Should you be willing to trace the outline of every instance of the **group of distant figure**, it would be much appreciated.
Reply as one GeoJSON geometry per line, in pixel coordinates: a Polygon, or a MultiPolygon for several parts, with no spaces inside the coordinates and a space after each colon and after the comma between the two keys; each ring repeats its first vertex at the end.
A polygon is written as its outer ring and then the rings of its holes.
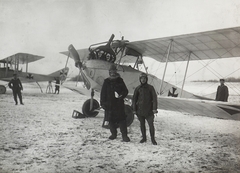
{"type": "MultiPolygon", "coordinates": [[[[101,107],[105,110],[105,119],[109,122],[109,126],[111,134],[109,137],[110,140],[113,140],[117,138],[117,128],[120,127],[122,138],[124,142],[129,142],[130,138],[128,137],[127,126],[127,116],[124,110],[124,100],[128,94],[128,90],[123,80],[117,72],[117,67],[113,64],[109,70],[109,77],[105,79],[102,88],[100,96],[100,103],[101,107]]],[[[148,77],[145,73],[141,73],[139,77],[140,85],[136,87],[133,95],[132,102],[133,114],[135,114],[140,122],[140,128],[142,136],[140,143],[143,143],[147,141],[146,133],[146,129],[145,122],[147,121],[149,128],[150,133],[151,141],[153,145],[157,145],[155,138],[154,118],[157,113],[157,95],[155,90],[153,86],[148,83],[148,77]]],[[[22,96],[21,91],[24,89],[19,78],[17,78],[17,74],[14,74],[14,78],[9,82],[8,86],[12,89],[15,103],[17,106],[18,102],[17,97],[18,95],[20,102],[23,106],[22,96]]],[[[228,92],[228,87],[224,84],[225,80],[220,78],[220,84],[217,89],[216,97],[215,101],[220,101],[227,102],[229,93],[228,92]]],[[[55,93],[59,94],[60,80],[56,78],[55,93]]],[[[49,81],[46,91],[46,93],[53,92],[51,81],[49,81]]]]}
{"type": "MultiPolygon", "coordinates": [[[[55,86],[55,90],[54,94],[59,94],[60,90],[60,81],[57,77],[55,86]]],[[[46,93],[53,93],[52,81],[48,81],[48,84],[46,89],[46,93]]]]}

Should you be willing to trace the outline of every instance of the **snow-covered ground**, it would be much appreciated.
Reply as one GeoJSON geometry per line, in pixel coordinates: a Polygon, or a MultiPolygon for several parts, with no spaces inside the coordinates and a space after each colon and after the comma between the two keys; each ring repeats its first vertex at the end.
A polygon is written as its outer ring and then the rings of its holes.
{"type": "Polygon", "coordinates": [[[117,139],[112,141],[107,139],[110,135],[109,130],[101,127],[103,119],[103,115],[101,112],[96,118],[73,119],[72,114],[73,110],[81,111],[81,107],[84,101],[89,98],[77,94],[62,88],[59,95],[40,93],[40,90],[28,84],[24,84],[23,98],[25,105],[19,105],[15,106],[11,91],[8,90],[5,95],[0,95],[0,172],[7,173],[17,172],[38,173],[42,173],[65,172],[69,173],[80,172],[95,172],[99,173],[114,172],[124,173],[131,172],[141,173],[158,172],[240,172],[240,121],[224,120],[174,112],[160,110],[155,120],[156,136],[157,146],[152,145],[148,135],[148,143],[140,144],[141,135],[138,121],[136,118],[129,129],[129,136],[132,141],[128,143],[122,142],[120,132],[117,139]]]}

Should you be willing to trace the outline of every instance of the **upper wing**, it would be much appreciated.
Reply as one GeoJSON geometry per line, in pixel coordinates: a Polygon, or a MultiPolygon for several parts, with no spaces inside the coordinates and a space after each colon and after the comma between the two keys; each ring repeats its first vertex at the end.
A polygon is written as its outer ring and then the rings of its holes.
{"type": "MultiPolygon", "coordinates": [[[[230,28],[217,30],[198,33],[175,36],[145,40],[140,41],[128,42],[126,40],[120,41],[113,41],[112,47],[127,47],[126,55],[135,56],[141,55],[143,56],[150,57],[160,62],[166,62],[165,58],[168,47],[172,40],[172,44],[171,51],[169,57],[169,62],[183,61],[188,61],[188,56],[191,52],[190,60],[202,60],[223,58],[240,57],[240,27],[230,28]]],[[[82,61],[88,57],[89,53],[89,49],[87,48],[85,49],[78,49],[77,51],[82,61]]],[[[69,51],[64,51],[66,52],[61,52],[62,54],[69,55],[69,51]]]]}
{"type": "Polygon", "coordinates": [[[166,62],[165,58],[168,47],[172,40],[172,45],[171,52],[169,56],[169,62],[181,61],[185,61],[188,59],[187,56],[191,52],[191,60],[201,60],[223,58],[240,57],[240,27],[236,27],[232,28],[217,30],[185,35],[153,39],[140,41],[130,42],[126,43],[126,47],[139,53],[143,56],[151,57],[156,60],[162,62],[166,62]]]}
{"type": "Polygon", "coordinates": [[[24,64],[36,61],[41,59],[45,57],[41,56],[25,53],[18,53],[16,54],[15,54],[0,60],[0,62],[4,63],[8,63],[6,62],[13,64],[15,64],[15,62],[20,64],[24,64]]]}
{"type": "Polygon", "coordinates": [[[158,108],[161,109],[175,111],[182,112],[186,112],[195,115],[199,115],[217,118],[226,119],[239,120],[240,122],[240,105],[234,104],[232,104],[225,102],[208,101],[204,100],[188,99],[177,98],[167,97],[158,97],[158,108]]]}

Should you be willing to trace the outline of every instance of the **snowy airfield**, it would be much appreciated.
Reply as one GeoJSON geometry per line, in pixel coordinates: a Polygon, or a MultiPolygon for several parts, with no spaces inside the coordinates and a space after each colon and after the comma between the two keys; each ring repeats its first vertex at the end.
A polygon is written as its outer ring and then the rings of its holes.
{"type": "MultiPolygon", "coordinates": [[[[139,123],[136,117],[129,130],[129,136],[132,141],[128,143],[122,142],[120,131],[117,139],[112,141],[107,139],[110,135],[109,130],[102,128],[103,112],[94,118],[74,119],[72,115],[73,110],[81,111],[81,107],[83,103],[88,97],[77,94],[61,87],[59,95],[42,93],[35,85],[27,84],[23,84],[24,88],[23,95],[23,100],[25,105],[19,105],[15,106],[11,92],[8,88],[6,95],[0,95],[0,173],[22,172],[31,173],[52,173],[57,172],[61,173],[88,172],[106,173],[107,172],[126,173],[185,172],[240,172],[240,121],[224,120],[187,114],[183,113],[160,110],[155,120],[156,136],[157,146],[152,145],[149,139],[149,130],[147,134],[148,139],[147,143],[141,144],[139,142],[141,138],[139,123]]],[[[240,104],[239,96],[231,99],[240,104]]],[[[44,92],[46,87],[42,87],[44,92]]]]}

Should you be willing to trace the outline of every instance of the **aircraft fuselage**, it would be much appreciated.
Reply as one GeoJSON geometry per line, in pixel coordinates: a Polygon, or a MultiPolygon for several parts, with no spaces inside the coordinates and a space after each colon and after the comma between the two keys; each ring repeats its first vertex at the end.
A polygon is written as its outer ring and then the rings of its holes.
{"type": "MultiPolygon", "coordinates": [[[[93,89],[99,92],[101,91],[101,88],[105,79],[109,77],[109,70],[108,70],[112,64],[112,63],[106,61],[94,59],[90,60],[88,60],[84,62],[83,67],[81,71],[82,77],[84,78],[84,82],[88,89],[92,88],[93,89]]],[[[129,66],[123,65],[118,65],[117,67],[118,69],[117,73],[118,72],[123,79],[129,91],[129,95],[133,94],[136,87],[140,84],[139,77],[142,72],[129,66]]],[[[156,77],[156,76],[149,74],[148,75],[148,83],[154,86],[155,89],[158,95],[164,96],[179,97],[179,92],[180,94],[181,89],[173,85],[166,82],[163,82],[163,89],[160,94],[160,88],[161,80],[156,77]]],[[[186,91],[182,91],[182,98],[196,98],[193,94],[186,91]]]]}

